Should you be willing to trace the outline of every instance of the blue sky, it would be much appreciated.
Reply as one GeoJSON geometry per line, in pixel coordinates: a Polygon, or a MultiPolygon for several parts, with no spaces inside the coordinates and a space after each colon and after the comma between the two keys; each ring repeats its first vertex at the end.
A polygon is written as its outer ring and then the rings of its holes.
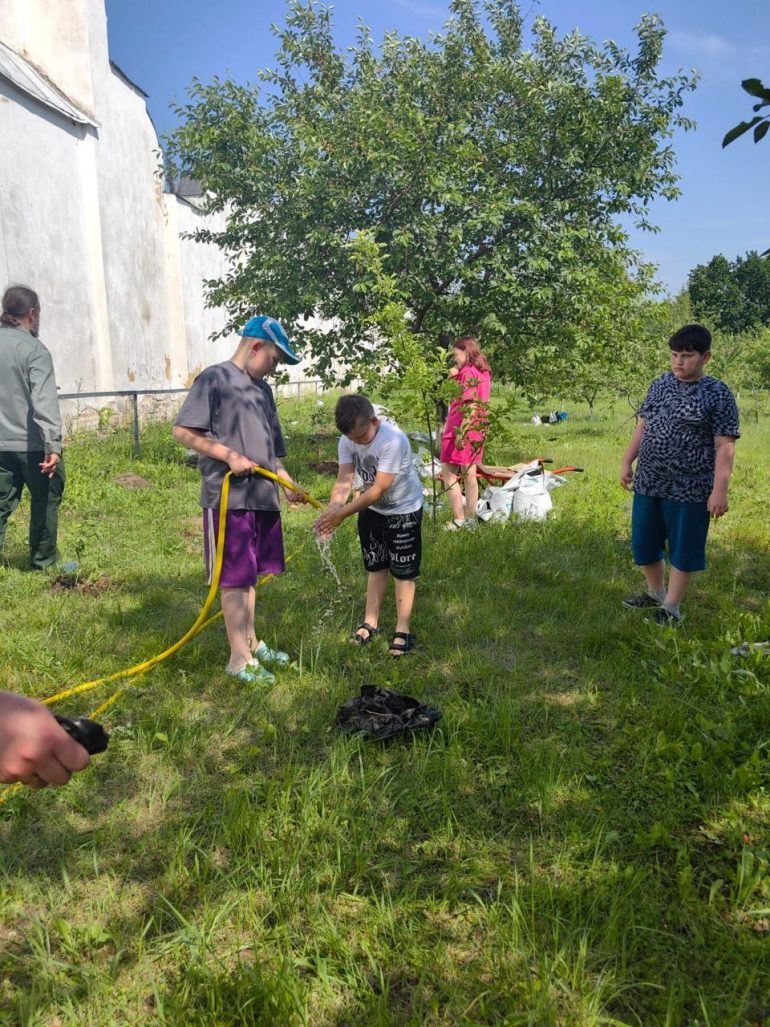
{"type": "MultiPolygon", "coordinates": [[[[582,4],[571,0],[522,0],[521,7],[531,19],[539,14],[548,18],[562,34],[576,27],[596,40],[613,39],[622,45],[633,45],[633,28],[645,11],[660,15],[668,30],[663,71],[697,68],[702,76],[697,92],[689,95],[683,113],[699,122],[695,131],[678,134],[674,141],[683,194],[677,202],[658,201],[652,213],[661,233],[632,233],[633,244],[659,266],[660,280],[673,292],[685,285],[688,270],[719,252],[731,259],[750,250],[770,247],[770,201],[768,191],[770,168],[770,135],[757,146],[747,135],[723,151],[720,144],[725,131],[751,114],[750,99],[740,88],[741,78],[757,77],[770,84],[770,4],[763,0],[588,0],[582,4]]],[[[111,56],[128,75],[149,94],[148,107],[160,134],[174,126],[168,103],[185,98],[185,88],[195,75],[206,83],[216,75],[251,82],[257,70],[269,66],[276,47],[269,25],[282,22],[285,6],[277,0],[106,0],[111,56]]],[[[358,21],[368,24],[376,41],[388,30],[425,37],[441,28],[448,15],[448,4],[434,0],[337,0],[334,17],[336,36],[341,47],[352,43],[358,21]]]]}

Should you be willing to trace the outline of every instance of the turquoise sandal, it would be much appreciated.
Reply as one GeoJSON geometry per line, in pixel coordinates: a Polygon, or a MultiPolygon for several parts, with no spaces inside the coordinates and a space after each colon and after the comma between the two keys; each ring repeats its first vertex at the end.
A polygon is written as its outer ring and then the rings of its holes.
{"type": "Polygon", "coordinates": [[[288,666],[290,662],[290,658],[288,654],[282,651],[273,649],[263,642],[253,655],[260,663],[280,667],[288,666]]]}
{"type": "Polygon", "coordinates": [[[255,659],[236,672],[226,669],[227,676],[235,679],[245,684],[258,685],[271,685],[275,683],[275,675],[265,668],[260,665],[255,659]]]}

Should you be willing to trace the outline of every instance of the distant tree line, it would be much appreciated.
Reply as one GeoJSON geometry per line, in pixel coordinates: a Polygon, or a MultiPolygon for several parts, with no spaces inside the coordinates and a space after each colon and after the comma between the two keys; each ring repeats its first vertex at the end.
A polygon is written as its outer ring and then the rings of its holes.
{"type": "Polygon", "coordinates": [[[688,277],[687,290],[695,317],[699,320],[709,322],[720,331],[737,333],[770,325],[770,261],[764,259],[755,251],[750,251],[744,256],[731,261],[722,255],[716,255],[708,263],[698,265],[692,269],[688,277]]]}

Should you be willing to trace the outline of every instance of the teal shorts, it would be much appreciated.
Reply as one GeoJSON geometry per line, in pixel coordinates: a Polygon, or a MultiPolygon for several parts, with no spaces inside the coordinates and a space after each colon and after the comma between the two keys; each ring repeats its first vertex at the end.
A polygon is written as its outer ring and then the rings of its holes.
{"type": "Polygon", "coordinates": [[[667,542],[670,565],[683,572],[700,571],[706,569],[705,546],[710,520],[706,502],[683,502],[635,493],[633,498],[631,543],[633,558],[636,565],[642,566],[657,563],[664,557],[667,542]]]}

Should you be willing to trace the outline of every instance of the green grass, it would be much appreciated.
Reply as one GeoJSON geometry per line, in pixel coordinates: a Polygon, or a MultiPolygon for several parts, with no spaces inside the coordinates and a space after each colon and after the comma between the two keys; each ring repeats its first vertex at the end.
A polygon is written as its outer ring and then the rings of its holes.
{"type": "MultiPolygon", "coordinates": [[[[694,581],[679,632],[654,627],[619,604],[640,582],[628,555],[629,497],[617,484],[618,461],[632,427],[623,409],[534,429],[522,407],[493,462],[542,455],[587,468],[554,494],[555,511],[545,524],[508,524],[435,537],[426,522],[424,565],[414,621],[420,648],[410,659],[389,660],[383,637],[361,652],[347,640],[361,613],[364,579],[352,523],[339,530],[331,551],[345,586],[338,595],[310,538],[311,511],[289,511],[284,519],[290,571],[258,592],[258,625],[267,639],[290,648],[299,661],[268,694],[245,691],[225,678],[226,645],[220,622],[128,690],[106,716],[111,748],[65,789],[13,797],[0,820],[0,1023],[29,1025],[509,1025],[739,1025],[761,1023],[770,1008],[770,659],[730,657],[731,644],[770,638],[769,419],[766,411],[743,427],[728,516],[712,528],[709,571],[694,581]],[[380,744],[342,737],[333,726],[335,710],[366,681],[394,687],[441,706],[445,717],[431,736],[380,744]]],[[[51,579],[24,571],[26,510],[12,517],[0,583],[0,642],[4,687],[38,696],[128,666],[166,647],[191,624],[206,592],[200,566],[196,476],[161,424],[145,431],[142,460],[131,462],[125,437],[77,442],[67,450],[68,483],[61,534],[65,558],[79,556],[83,589],[51,591],[51,579]],[[129,470],[153,486],[132,491],[114,479],[129,470]]],[[[312,470],[337,452],[328,401],[282,403],[291,470],[318,496],[328,492],[332,479],[312,470]]],[[[102,690],[61,705],[62,712],[86,713],[110,693],[102,690]]]]}

